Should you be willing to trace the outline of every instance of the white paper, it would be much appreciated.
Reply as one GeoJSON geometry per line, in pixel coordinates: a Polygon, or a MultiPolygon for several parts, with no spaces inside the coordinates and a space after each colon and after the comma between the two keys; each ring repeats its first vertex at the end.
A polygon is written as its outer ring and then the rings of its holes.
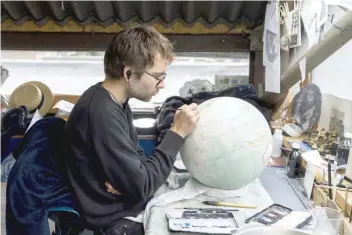
{"type": "Polygon", "coordinates": [[[305,152],[301,154],[302,158],[308,163],[309,162],[310,164],[323,169],[327,169],[327,165],[328,165],[327,161],[326,161],[322,159],[320,154],[318,150],[315,150],[311,151],[305,152]]]}
{"type": "Polygon", "coordinates": [[[316,7],[313,0],[307,0],[302,3],[301,16],[305,30],[307,34],[308,39],[309,47],[308,49],[312,47],[315,44],[316,40],[317,18],[317,14],[316,7]]]}
{"type": "Polygon", "coordinates": [[[276,71],[274,71],[269,67],[265,67],[265,91],[267,92],[271,92],[280,93],[280,73],[276,71]]]}
{"type": "Polygon", "coordinates": [[[290,48],[293,48],[301,46],[301,29],[300,10],[298,9],[296,9],[288,13],[288,16],[287,21],[290,28],[289,27],[290,43],[290,48]]]}
{"type": "Polygon", "coordinates": [[[38,109],[37,109],[34,114],[28,127],[26,131],[26,132],[39,120],[43,118],[41,114],[40,114],[38,109]]]}
{"type": "Polygon", "coordinates": [[[176,160],[174,164],[174,167],[181,170],[186,170],[186,168],[182,160],[176,160]]]}
{"type": "Polygon", "coordinates": [[[303,185],[308,198],[311,198],[312,190],[313,188],[316,171],[316,170],[313,165],[309,162],[307,162],[307,165],[304,180],[303,185]]]}
{"type": "Polygon", "coordinates": [[[306,57],[304,57],[299,63],[299,65],[301,73],[301,81],[303,82],[305,80],[306,76],[306,57]]]}
{"type": "Polygon", "coordinates": [[[284,3],[281,7],[280,5],[280,14],[284,22],[283,27],[283,31],[281,31],[280,46],[282,50],[289,51],[289,38],[291,27],[289,24],[288,19],[288,11],[289,13],[288,7],[288,3],[284,3]]]}
{"type": "Polygon", "coordinates": [[[329,0],[326,2],[330,5],[336,5],[344,7],[351,11],[352,11],[352,0],[329,0]]]}
{"type": "Polygon", "coordinates": [[[267,5],[265,20],[264,32],[263,39],[264,37],[263,50],[263,64],[265,67],[265,91],[268,92],[280,93],[280,26],[279,22],[280,18],[279,13],[279,1],[270,1],[267,5]]]}
{"type": "Polygon", "coordinates": [[[60,100],[60,101],[56,103],[53,107],[53,109],[57,109],[70,113],[72,110],[74,106],[75,105],[71,103],[64,100],[60,100]]]}
{"type": "Polygon", "coordinates": [[[279,25],[279,20],[277,17],[277,15],[279,11],[278,7],[279,7],[278,3],[280,2],[273,0],[272,1],[268,1],[266,9],[265,18],[265,29],[269,30],[274,33],[276,33],[278,25],[279,25]]]}
{"type": "Polygon", "coordinates": [[[318,1],[320,2],[320,12],[318,11],[319,12],[318,25],[319,28],[324,25],[325,25],[326,21],[327,23],[328,17],[328,7],[327,0],[322,0],[318,1]]]}
{"type": "Polygon", "coordinates": [[[266,10],[264,29],[263,38],[263,66],[267,66],[273,63],[277,57],[280,57],[280,36],[279,13],[279,7],[278,2],[273,0],[268,2],[266,10]]]}
{"type": "Polygon", "coordinates": [[[308,49],[315,45],[317,43],[324,39],[324,26],[327,20],[328,15],[327,2],[326,0],[306,0],[302,2],[301,18],[308,38],[308,49]]]}

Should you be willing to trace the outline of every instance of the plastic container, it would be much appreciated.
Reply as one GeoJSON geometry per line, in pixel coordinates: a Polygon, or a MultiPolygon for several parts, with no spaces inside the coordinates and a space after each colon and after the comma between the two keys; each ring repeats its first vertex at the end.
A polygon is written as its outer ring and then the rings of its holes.
{"type": "Polygon", "coordinates": [[[277,157],[281,157],[281,148],[283,143],[283,139],[282,130],[280,129],[276,129],[273,135],[273,140],[272,153],[272,157],[277,158],[277,157]]]}
{"type": "Polygon", "coordinates": [[[340,212],[331,208],[323,207],[317,207],[313,209],[312,208],[311,213],[313,217],[313,221],[312,223],[314,227],[313,232],[313,234],[322,235],[339,235],[339,234],[342,224],[344,217],[340,212]]]}

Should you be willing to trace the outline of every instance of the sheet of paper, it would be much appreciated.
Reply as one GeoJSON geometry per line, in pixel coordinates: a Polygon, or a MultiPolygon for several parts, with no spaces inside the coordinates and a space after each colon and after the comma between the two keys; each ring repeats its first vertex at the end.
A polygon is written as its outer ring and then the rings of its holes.
{"type": "Polygon", "coordinates": [[[330,5],[338,5],[346,8],[351,11],[352,11],[352,0],[329,0],[326,2],[330,5]]]}
{"type": "Polygon", "coordinates": [[[29,126],[28,127],[26,131],[26,132],[39,120],[43,118],[41,114],[40,114],[38,110],[37,109],[33,116],[29,126]]]}
{"type": "Polygon", "coordinates": [[[280,50],[280,36],[279,13],[279,2],[274,0],[273,1],[269,1],[267,4],[265,20],[263,38],[263,44],[264,42],[263,49],[263,66],[267,66],[273,63],[279,54],[280,50]]]}
{"type": "Polygon", "coordinates": [[[306,75],[306,57],[304,57],[299,63],[299,65],[301,73],[301,81],[304,82],[306,75]]]}
{"type": "Polygon", "coordinates": [[[270,67],[265,67],[265,91],[268,92],[280,93],[280,72],[272,70],[270,67]]]}
{"type": "Polygon", "coordinates": [[[302,2],[301,17],[308,39],[308,44],[309,48],[308,49],[324,39],[325,28],[325,24],[328,18],[328,7],[327,9],[328,4],[327,0],[306,0],[302,2]]]}
{"type": "Polygon", "coordinates": [[[263,50],[263,64],[265,67],[265,91],[268,92],[280,93],[280,26],[279,22],[280,18],[279,13],[279,1],[270,1],[267,5],[265,20],[264,32],[263,39],[264,37],[263,50]]]}
{"type": "Polygon", "coordinates": [[[317,12],[314,8],[318,7],[314,4],[314,0],[305,0],[307,1],[303,1],[302,6],[301,13],[301,17],[304,27],[305,31],[306,31],[308,39],[309,46],[308,50],[310,48],[315,44],[317,36],[317,12]]]}
{"type": "Polygon", "coordinates": [[[311,198],[312,191],[315,177],[316,172],[316,168],[309,162],[307,162],[306,172],[305,173],[303,185],[308,198],[311,198]]]}
{"type": "Polygon", "coordinates": [[[59,109],[69,113],[71,112],[74,106],[74,104],[66,101],[64,100],[60,100],[60,101],[56,103],[53,107],[53,109],[59,109]]]}
{"type": "Polygon", "coordinates": [[[300,10],[298,9],[296,9],[288,13],[288,19],[287,17],[288,24],[290,27],[289,31],[290,39],[290,48],[293,48],[301,46],[301,29],[300,10]]]}
{"type": "Polygon", "coordinates": [[[265,29],[269,30],[274,33],[276,33],[279,23],[279,18],[278,20],[277,15],[279,11],[279,2],[275,0],[269,0],[267,4],[265,18],[265,29]]]}
{"type": "Polygon", "coordinates": [[[282,50],[289,51],[289,38],[290,34],[291,26],[288,21],[288,15],[289,9],[288,4],[287,2],[280,6],[280,15],[284,23],[283,24],[282,30],[280,36],[281,34],[280,42],[280,46],[282,50]]]}
{"type": "Polygon", "coordinates": [[[321,158],[320,154],[318,150],[315,150],[311,151],[305,152],[301,154],[302,158],[308,163],[309,162],[310,164],[323,169],[327,169],[327,162],[321,158]]]}
{"type": "Polygon", "coordinates": [[[174,167],[181,170],[186,170],[186,168],[182,160],[176,160],[174,164],[174,167]]]}
{"type": "Polygon", "coordinates": [[[318,1],[320,4],[320,11],[318,11],[319,15],[318,22],[318,28],[319,28],[324,25],[325,25],[326,21],[327,23],[328,17],[328,5],[327,0],[322,0],[318,1]]]}

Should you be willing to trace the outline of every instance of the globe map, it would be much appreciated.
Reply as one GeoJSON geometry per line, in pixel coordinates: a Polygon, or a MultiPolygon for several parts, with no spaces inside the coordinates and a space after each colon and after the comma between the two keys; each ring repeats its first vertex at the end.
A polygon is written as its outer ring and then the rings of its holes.
{"type": "Polygon", "coordinates": [[[248,184],[259,176],[270,159],[272,147],[272,135],[267,121],[260,111],[248,102],[237,98],[229,97],[218,97],[206,101],[199,105],[200,113],[200,118],[195,129],[186,139],[184,144],[181,149],[180,154],[183,162],[188,171],[194,179],[206,186],[219,189],[238,189],[248,184]]]}

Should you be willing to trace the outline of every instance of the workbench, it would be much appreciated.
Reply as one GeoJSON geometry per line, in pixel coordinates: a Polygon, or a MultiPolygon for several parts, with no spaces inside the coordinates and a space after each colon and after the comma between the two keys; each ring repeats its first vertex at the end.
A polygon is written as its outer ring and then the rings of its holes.
{"type": "MultiPolygon", "coordinates": [[[[257,181],[258,183],[265,192],[260,198],[264,201],[265,207],[260,209],[258,207],[259,211],[274,203],[280,204],[280,205],[291,208],[292,210],[305,211],[306,209],[304,204],[297,195],[297,194],[287,180],[283,175],[284,169],[283,167],[266,167],[262,173],[257,181]]],[[[161,235],[171,234],[176,235],[194,235],[194,233],[178,232],[172,232],[168,231],[167,226],[166,212],[176,207],[180,207],[180,205],[186,205],[192,208],[196,208],[200,205],[199,201],[199,197],[194,197],[196,198],[189,199],[182,203],[172,203],[165,206],[161,206],[153,207],[153,215],[149,217],[148,222],[148,226],[146,234],[161,235]]],[[[234,214],[236,220],[241,225],[239,221],[243,221],[243,215],[234,214]]],[[[244,204],[253,204],[249,199],[248,203],[246,197],[244,204]]],[[[262,194],[259,191],[258,194],[262,194]]]]}

